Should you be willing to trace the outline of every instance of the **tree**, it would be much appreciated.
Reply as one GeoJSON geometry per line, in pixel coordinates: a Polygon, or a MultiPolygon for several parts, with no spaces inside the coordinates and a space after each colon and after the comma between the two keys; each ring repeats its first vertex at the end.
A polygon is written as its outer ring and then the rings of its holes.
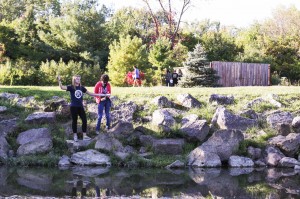
{"type": "Polygon", "coordinates": [[[277,71],[278,74],[286,77],[293,82],[297,81],[300,77],[299,62],[300,52],[299,48],[300,44],[300,11],[294,6],[288,7],[290,8],[279,7],[274,11],[272,17],[266,20],[262,23],[255,23],[248,29],[241,32],[238,36],[237,41],[244,49],[244,53],[241,53],[240,60],[250,62],[261,62],[270,63],[271,67],[271,72],[277,71]]]}
{"type": "Polygon", "coordinates": [[[193,52],[189,52],[187,60],[184,64],[184,74],[180,81],[179,80],[179,85],[183,87],[204,86],[209,87],[213,86],[217,86],[217,81],[219,78],[216,74],[215,70],[209,67],[209,65],[208,61],[206,57],[206,54],[203,48],[200,44],[197,44],[193,52]]]}
{"type": "Polygon", "coordinates": [[[3,19],[4,20],[8,22],[11,22],[15,20],[24,16],[24,14],[30,6],[34,7],[33,10],[34,15],[36,19],[44,18],[48,18],[50,16],[59,15],[60,11],[60,4],[59,0],[0,0],[0,23],[3,19]]]}
{"type": "Polygon", "coordinates": [[[23,13],[24,13],[26,8],[25,7],[25,1],[19,0],[0,0],[0,22],[3,20],[5,20],[9,22],[11,22],[17,18],[21,17],[23,13]]]}
{"type": "Polygon", "coordinates": [[[153,78],[153,83],[156,84],[162,84],[162,80],[163,72],[167,69],[171,70],[175,67],[180,67],[182,66],[182,62],[185,61],[186,56],[188,51],[187,52],[187,47],[183,46],[182,44],[178,43],[174,46],[173,51],[171,48],[171,43],[169,39],[167,38],[160,38],[155,42],[157,43],[153,44],[150,50],[148,59],[152,66],[156,68],[154,77],[153,78]]]}
{"type": "Polygon", "coordinates": [[[193,51],[193,50],[196,45],[196,44],[200,43],[202,36],[211,30],[213,32],[218,31],[220,24],[219,22],[212,22],[208,19],[204,19],[206,20],[198,21],[194,21],[189,23],[185,23],[182,29],[183,29],[181,35],[181,41],[183,45],[187,46],[189,51],[193,51]]]}
{"type": "Polygon", "coordinates": [[[153,46],[152,44],[152,46],[149,53],[149,62],[156,68],[154,77],[153,78],[155,84],[162,84],[162,78],[163,72],[165,69],[169,69],[174,66],[172,66],[172,62],[171,57],[172,53],[171,48],[171,42],[166,38],[159,38],[153,46]]]}
{"type": "Polygon", "coordinates": [[[152,21],[151,17],[148,12],[144,9],[136,9],[131,7],[127,7],[119,10],[115,13],[113,15],[109,20],[106,25],[107,28],[110,35],[110,39],[112,39],[112,41],[116,39],[118,40],[120,36],[129,35],[132,37],[136,36],[143,39],[143,43],[149,43],[150,41],[150,35],[153,35],[152,21]]]}
{"type": "Polygon", "coordinates": [[[146,46],[142,44],[142,40],[140,38],[136,37],[131,38],[128,34],[126,37],[121,37],[119,43],[115,40],[109,47],[110,50],[108,66],[107,67],[110,78],[112,83],[116,86],[125,86],[125,80],[127,72],[132,71],[135,64],[142,71],[146,71],[146,76],[151,77],[151,69],[148,68],[147,54],[146,50],[146,46]]]}
{"type": "Polygon", "coordinates": [[[230,36],[227,31],[220,31],[216,32],[208,32],[203,35],[201,39],[201,43],[203,46],[207,54],[207,57],[209,61],[235,61],[236,57],[240,54],[239,53],[243,52],[242,48],[239,48],[235,43],[235,38],[230,36]]]}
{"type": "Polygon", "coordinates": [[[55,59],[57,62],[61,56],[66,63],[70,60],[81,61],[91,64],[95,64],[99,63],[103,66],[107,63],[108,51],[108,45],[106,42],[105,18],[106,10],[105,8],[99,9],[96,1],[91,0],[87,1],[81,0],[83,1],[65,2],[61,7],[61,15],[50,17],[48,21],[45,22],[48,28],[42,29],[38,32],[39,38],[47,45],[53,48],[59,54],[55,59]]]}
{"type": "Polygon", "coordinates": [[[160,38],[162,36],[166,36],[171,42],[171,48],[172,50],[178,40],[176,41],[177,36],[178,38],[178,33],[181,21],[183,15],[188,9],[191,3],[191,0],[184,0],[182,1],[183,3],[181,8],[179,12],[178,11],[179,15],[178,19],[176,19],[177,12],[173,9],[173,5],[171,0],[167,0],[167,5],[164,5],[163,0],[157,0],[160,6],[162,13],[163,18],[159,18],[160,15],[158,13],[154,13],[149,0],[143,0],[146,4],[155,26],[155,34],[153,39],[155,44],[156,39],[160,38]],[[165,28],[163,28],[163,27],[166,23],[165,28]]]}

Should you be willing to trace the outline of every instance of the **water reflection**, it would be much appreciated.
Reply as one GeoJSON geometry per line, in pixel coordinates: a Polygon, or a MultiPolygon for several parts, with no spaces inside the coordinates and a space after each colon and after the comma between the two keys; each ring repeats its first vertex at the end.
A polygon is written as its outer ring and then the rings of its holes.
{"type": "Polygon", "coordinates": [[[150,169],[125,169],[98,167],[77,167],[79,166],[63,170],[43,168],[16,168],[0,167],[0,196],[39,196],[62,197],[72,196],[81,197],[81,196],[94,197],[125,196],[139,196],[149,198],[187,198],[185,197],[200,198],[217,197],[226,198],[300,198],[300,180],[299,173],[292,169],[280,169],[276,168],[266,169],[240,168],[223,169],[221,168],[191,168],[184,170],[150,169]]]}

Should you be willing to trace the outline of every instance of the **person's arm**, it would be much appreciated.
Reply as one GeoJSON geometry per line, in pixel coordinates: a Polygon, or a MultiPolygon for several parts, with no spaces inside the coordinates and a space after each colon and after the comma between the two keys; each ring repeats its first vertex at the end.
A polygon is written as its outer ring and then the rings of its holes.
{"type": "Polygon", "coordinates": [[[61,77],[59,76],[57,76],[58,81],[59,85],[62,90],[67,90],[67,86],[63,86],[61,82],[61,77]]]}
{"type": "Polygon", "coordinates": [[[109,95],[110,97],[111,91],[111,87],[110,83],[108,83],[107,88],[107,92],[109,95]]]}

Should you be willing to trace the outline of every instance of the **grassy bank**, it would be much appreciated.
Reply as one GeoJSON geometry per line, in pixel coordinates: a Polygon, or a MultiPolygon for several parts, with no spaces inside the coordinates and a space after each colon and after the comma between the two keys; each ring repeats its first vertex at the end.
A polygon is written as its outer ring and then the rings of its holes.
{"type": "MultiPolygon", "coordinates": [[[[208,97],[213,94],[233,95],[238,98],[245,97],[253,97],[263,95],[269,93],[276,94],[282,96],[287,95],[300,94],[300,87],[296,86],[277,86],[261,87],[257,86],[239,87],[230,87],[208,88],[204,88],[200,87],[196,88],[188,88],[172,87],[159,86],[155,87],[112,87],[112,94],[122,98],[136,99],[136,97],[143,98],[149,98],[161,95],[172,97],[177,94],[185,93],[189,93],[196,97],[208,97]]],[[[68,95],[57,86],[52,87],[36,86],[0,86],[0,92],[4,92],[17,93],[23,96],[34,96],[38,99],[46,99],[54,95],[61,96],[68,95]]],[[[93,87],[87,87],[88,91],[93,91],[93,87]]]]}
{"type": "MultiPolygon", "coordinates": [[[[207,102],[211,94],[232,95],[235,97],[235,103],[226,107],[235,113],[243,109],[244,105],[255,98],[268,94],[275,94],[279,96],[279,101],[284,106],[279,110],[289,111],[295,116],[298,114],[300,105],[300,87],[288,86],[290,87],[278,86],[273,86],[269,87],[241,87],[219,88],[189,88],[167,87],[112,87],[112,94],[119,99],[116,103],[126,102],[130,100],[141,106],[148,106],[148,108],[139,110],[133,115],[136,118],[147,116],[151,116],[154,110],[159,108],[149,102],[155,97],[162,95],[176,103],[178,108],[186,110],[186,115],[191,114],[196,114],[202,119],[206,119],[209,124],[216,108],[217,107],[207,102]],[[184,93],[189,93],[201,102],[204,105],[199,109],[185,109],[177,103],[176,96],[184,93]]],[[[12,158],[7,161],[8,164],[29,165],[38,165],[47,166],[54,165],[62,154],[70,155],[65,144],[66,138],[62,124],[66,121],[58,117],[59,122],[54,125],[49,125],[31,126],[19,121],[17,130],[9,135],[7,138],[12,150],[16,151],[18,146],[15,140],[19,133],[32,128],[46,127],[51,129],[54,146],[52,151],[48,154],[43,155],[18,158],[12,158]]],[[[69,100],[69,93],[64,91],[60,90],[58,86],[52,87],[22,86],[0,86],[0,93],[6,92],[18,94],[22,97],[33,96],[40,104],[54,96],[59,96],[69,100]]],[[[177,159],[184,161],[188,153],[200,144],[198,143],[187,143],[184,149],[184,154],[180,157],[157,155],[152,156],[151,161],[145,160],[134,155],[124,161],[112,156],[112,164],[119,166],[124,166],[135,165],[149,167],[163,167],[177,159]]],[[[244,155],[248,146],[260,147],[264,147],[268,138],[275,135],[275,131],[267,126],[265,121],[259,121],[259,127],[248,129],[247,132],[253,138],[246,140],[241,144],[239,154],[244,155]],[[262,137],[256,137],[256,131],[263,130],[268,134],[262,137]]],[[[6,100],[0,100],[0,106],[5,106],[10,109],[4,114],[0,115],[0,119],[19,117],[22,122],[34,109],[17,107],[16,105],[6,100]]],[[[144,124],[136,122],[134,126],[142,125],[151,130],[148,134],[161,138],[171,138],[182,137],[178,126],[172,129],[171,133],[167,133],[156,130],[148,123],[144,124]]],[[[262,113],[271,110],[279,109],[267,103],[263,103],[252,108],[258,113],[262,113]]],[[[94,126],[94,122],[88,117],[88,124],[94,126]]],[[[84,99],[93,101],[93,97],[85,96],[84,99]]],[[[88,91],[93,91],[93,87],[88,87],[88,91]]],[[[91,130],[91,136],[96,135],[91,130]]],[[[182,118],[174,118],[179,121],[182,118]]]]}

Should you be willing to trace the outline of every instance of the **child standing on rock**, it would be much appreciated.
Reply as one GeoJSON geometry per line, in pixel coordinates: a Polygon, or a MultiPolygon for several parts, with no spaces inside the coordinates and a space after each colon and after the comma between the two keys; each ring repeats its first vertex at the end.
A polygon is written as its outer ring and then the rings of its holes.
{"type": "Polygon", "coordinates": [[[70,93],[71,99],[71,103],[70,108],[72,119],[72,128],[74,137],[74,141],[76,142],[78,141],[77,128],[77,122],[78,116],[81,118],[82,122],[83,140],[90,140],[91,138],[87,136],[87,120],[85,111],[83,105],[83,94],[85,93],[91,96],[97,97],[104,96],[102,95],[89,92],[85,87],[81,85],[81,77],[78,75],[74,75],[72,79],[72,85],[64,86],[61,83],[61,77],[59,76],[57,77],[59,84],[60,88],[63,90],[69,91],[70,93]]]}
{"type": "Polygon", "coordinates": [[[94,93],[106,95],[106,97],[96,97],[96,101],[98,105],[98,117],[96,127],[96,134],[98,134],[100,133],[100,129],[102,117],[103,115],[103,111],[105,111],[106,121],[106,128],[107,130],[110,129],[110,115],[111,101],[109,95],[110,97],[111,91],[111,86],[109,82],[109,77],[107,74],[103,74],[100,79],[101,80],[97,82],[94,88],[94,93]]]}

